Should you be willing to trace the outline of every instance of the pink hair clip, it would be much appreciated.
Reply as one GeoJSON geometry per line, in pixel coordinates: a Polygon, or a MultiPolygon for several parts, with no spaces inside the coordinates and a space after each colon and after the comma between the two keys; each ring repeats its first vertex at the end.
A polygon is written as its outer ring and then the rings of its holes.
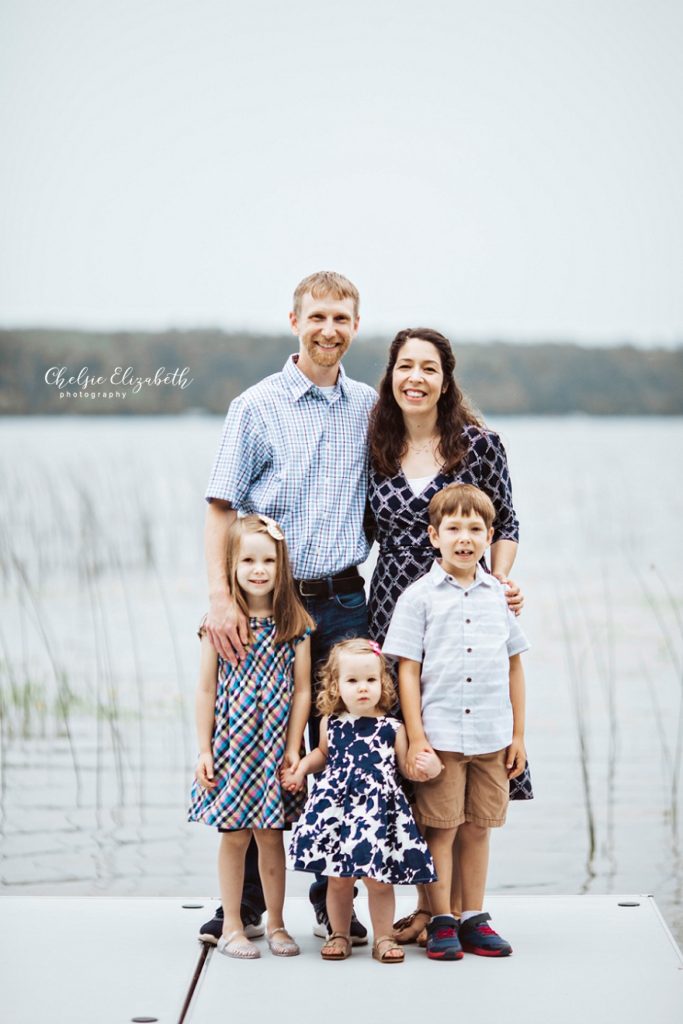
{"type": "Polygon", "coordinates": [[[276,541],[284,541],[284,535],[279,525],[271,518],[260,513],[257,518],[264,524],[269,535],[276,541]]]}
{"type": "Polygon", "coordinates": [[[381,657],[382,655],[382,651],[379,644],[373,640],[368,641],[370,647],[372,651],[376,656],[381,657]]]}

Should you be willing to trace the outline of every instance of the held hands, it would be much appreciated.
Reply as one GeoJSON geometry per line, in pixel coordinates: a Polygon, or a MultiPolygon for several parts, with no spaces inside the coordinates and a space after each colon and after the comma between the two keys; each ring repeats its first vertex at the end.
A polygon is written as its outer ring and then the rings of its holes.
{"type": "Polygon", "coordinates": [[[306,771],[302,768],[300,760],[295,770],[287,765],[287,755],[285,755],[285,759],[280,769],[280,779],[282,787],[288,792],[293,793],[303,789],[306,776],[306,771]]]}
{"type": "Polygon", "coordinates": [[[226,660],[234,667],[245,658],[245,647],[248,641],[248,623],[246,618],[230,595],[218,595],[211,599],[205,627],[210,640],[217,653],[226,660]]]}
{"type": "Polygon", "coordinates": [[[508,770],[508,779],[516,778],[523,773],[526,762],[526,753],[524,743],[522,737],[514,737],[506,752],[506,767],[508,770]]]}
{"type": "Polygon", "coordinates": [[[212,790],[215,786],[213,758],[211,753],[202,753],[199,756],[195,772],[195,776],[199,785],[208,790],[212,790]]]}
{"type": "Polygon", "coordinates": [[[418,742],[414,741],[409,744],[406,760],[406,776],[415,781],[425,781],[441,771],[440,762],[432,747],[425,738],[418,742]],[[439,766],[438,771],[431,774],[427,773],[433,768],[435,761],[439,766]]]}
{"type": "Polygon", "coordinates": [[[494,577],[498,579],[506,587],[505,596],[510,611],[518,617],[524,605],[524,596],[519,587],[514,581],[499,573],[493,573],[494,577]]]}
{"type": "Polygon", "coordinates": [[[300,754],[296,748],[286,748],[281,769],[281,772],[288,769],[293,773],[297,771],[301,760],[300,754]]]}
{"type": "Polygon", "coordinates": [[[420,752],[415,759],[416,767],[421,774],[418,781],[423,781],[437,777],[442,771],[444,766],[434,750],[420,752]]]}

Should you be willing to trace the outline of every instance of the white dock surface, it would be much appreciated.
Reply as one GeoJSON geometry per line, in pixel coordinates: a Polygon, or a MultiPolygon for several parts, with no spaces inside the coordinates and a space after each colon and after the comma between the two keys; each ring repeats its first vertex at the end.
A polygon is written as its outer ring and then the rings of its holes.
{"type": "MultiPolygon", "coordinates": [[[[349,961],[327,964],[319,958],[320,941],[311,935],[311,910],[305,898],[289,898],[285,917],[302,948],[302,956],[286,960],[273,957],[261,939],[262,959],[245,963],[222,957],[213,949],[206,960],[184,1024],[247,1022],[251,1024],[353,1024],[426,1021],[447,1012],[449,1020],[534,1024],[644,1024],[679,1024],[683,1019],[683,957],[649,896],[495,896],[489,897],[488,906],[497,930],[513,944],[514,955],[499,961],[469,955],[455,963],[431,963],[417,946],[407,947],[403,966],[384,966],[370,959],[370,947],[356,947],[349,961]]],[[[203,948],[195,939],[199,925],[213,914],[214,899],[79,898],[7,899],[0,901],[0,1019],[8,1024],[124,1024],[137,1017],[177,1024],[203,948]],[[200,909],[182,909],[182,903],[204,903],[200,909]]],[[[362,899],[356,903],[361,917],[368,922],[367,907],[362,899]]],[[[400,893],[399,913],[413,909],[400,893]]]]}

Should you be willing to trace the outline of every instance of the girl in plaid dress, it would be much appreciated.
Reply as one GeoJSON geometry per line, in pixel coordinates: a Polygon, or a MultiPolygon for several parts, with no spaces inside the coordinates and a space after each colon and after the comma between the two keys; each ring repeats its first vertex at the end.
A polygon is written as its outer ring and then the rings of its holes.
{"type": "Polygon", "coordinates": [[[294,588],[285,541],[279,526],[265,516],[251,515],[236,519],[229,531],[227,554],[227,576],[232,594],[248,619],[250,635],[245,659],[234,667],[218,655],[202,629],[200,673],[196,699],[196,719],[200,752],[191,794],[189,820],[216,826],[221,834],[218,863],[219,880],[225,923],[218,951],[241,960],[259,957],[259,948],[246,937],[240,915],[245,855],[252,833],[256,841],[268,920],[267,935],[269,949],[276,956],[294,956],[300,949],[284,926],[285,859],[282,831],[299,816],[306,794],[289,794],[280,787],[279,768],[297,769],[310,707],[310,633],[314,626],[294,588]]]}

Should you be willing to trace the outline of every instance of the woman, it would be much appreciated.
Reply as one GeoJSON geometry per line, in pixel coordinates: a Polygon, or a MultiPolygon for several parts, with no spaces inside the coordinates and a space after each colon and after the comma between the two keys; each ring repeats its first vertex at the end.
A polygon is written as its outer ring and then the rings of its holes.
{"type": "MultiPolygon", "coordinates": [[[[489,495],[496,511],[490,557],[492,573],[508,585],[507,598],[510,608],[518,615],[524,601],[520,591],[507,577],[515,558],[520,532],[513,504],[506,452],[498,436],[487,428],[470,407],[454,379],[455,358],[448,338],[430,328],[400,330],[390,346],[388,364],[379,388],[379,398],[370,417],[369,442],[371,465],[368,501],[380,552],[371,583],[369,603],[370,636],[382,644],[399,595],[431,567],[435,552],[427,536],[429,501],[440,489],[455,481],[476,485],[489,495]]],[[[396,937],[403,942],[414,941],[429,919],[429,910],[420,909],[396,924],[396,937]]],[[[524,774],[520,793],[531,794],[524,774]]],[[[420,907],[426,908],[426,893],[420,891],[420,907]]],[[[457,910],[458,892],[453,891],[453,910],[457,910]]]]}
{"type": "MultiPolygon", "coordinates": [[[[433,329],[417,328],[399,332],[391,344],[387,368],[380,384],[378,400],[371,415],[369,438],[371,462],[369,502],[380,550],[371,585],[369,607],[371,636],[382,644],[399,594],[429,569],[435,554],[427,535],[429,501],[440,489],[454,481],[475,484],[489,495],[496,510],[491,557],[491,572],[505,582],[515,559],[520,531],[513,504],[506,452],[498,436],[486,428],[467,403],[454,378],[455,359],[449,340],[433,329]]],[[[508,590],[508,604],[518,613],[524,601],[515,585],[508,590]]]]}

